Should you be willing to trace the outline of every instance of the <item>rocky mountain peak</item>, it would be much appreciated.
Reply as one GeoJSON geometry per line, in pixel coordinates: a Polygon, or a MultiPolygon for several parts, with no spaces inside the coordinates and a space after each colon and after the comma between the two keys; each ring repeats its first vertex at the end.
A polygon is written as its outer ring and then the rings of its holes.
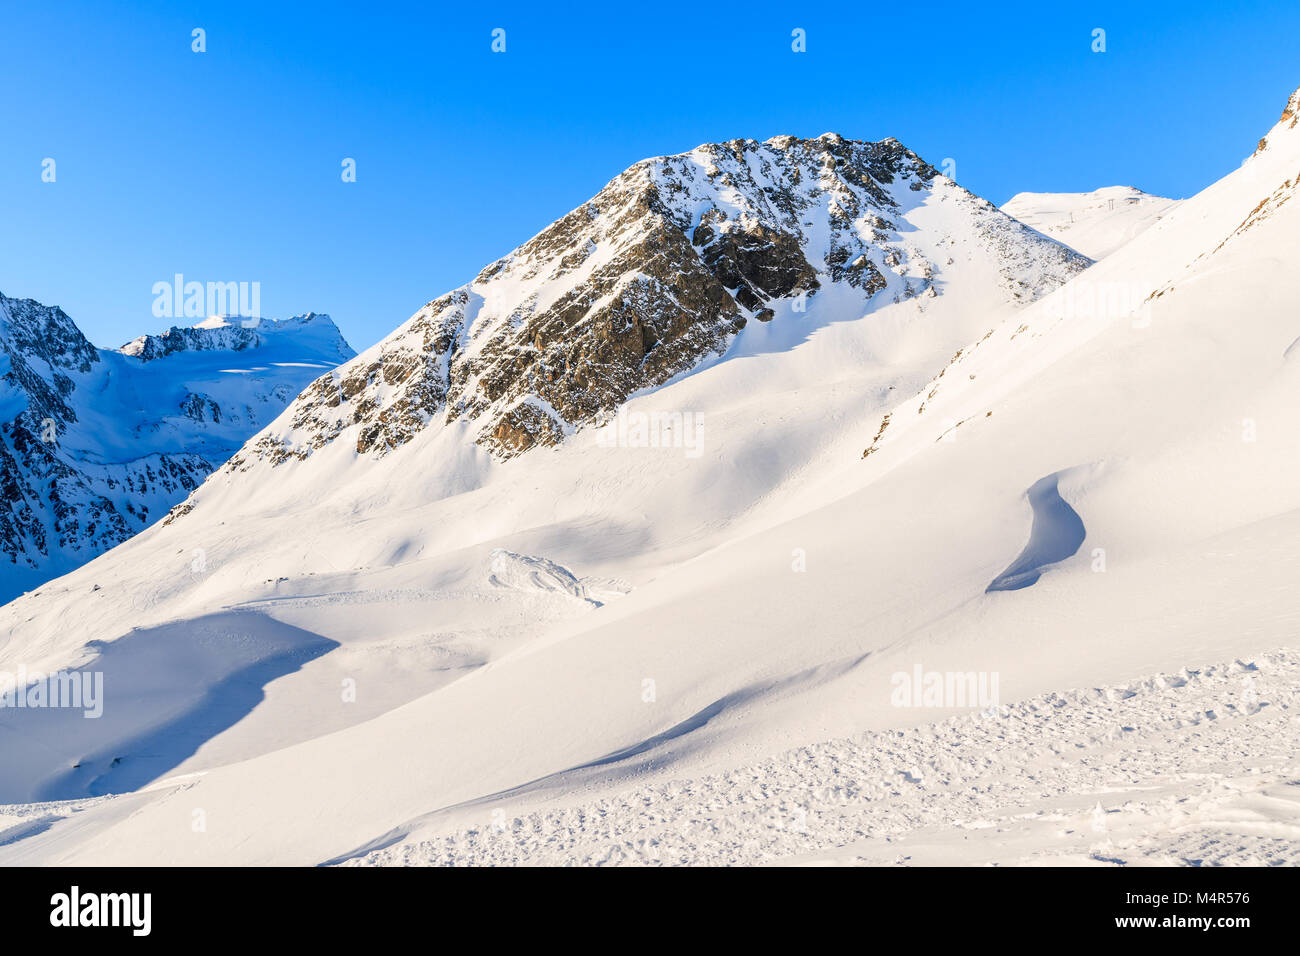
{"type": "Polygon", "coordinates": [[[56,306],[50,307],[30,299],[16,299],[7,297],[0,293],[0,347],[10,354],[20,353],[26,357],[37,359],[56,369],[87,371],[99,358],[96,350],[62,309],[56,306]]]}
{"type": "MultiPolygon", "coordinates": [[[[1291,95],[1273,131],[1280,129],[1293,129],[1300,123],[1300,88],[1297,88],[1291,95]]],[[[1268,147],[1268,136],[1266,135],[1259,140],[1254,154],[1257,155],[1268,147]]]]}
{"type": "Polygon", "coordinates": [[[1089,264],[1089,260],[1029,230],[946,178],[896,140],[858,141],[828,133],[813,140],[781,135],[768,140],[737,139],[635,163],[589,200],[460,287],[431,302],[380,344],[308,387],[282,421],[233,459],[229,468],[244,468],[253,460],[300,459],[344,436],[360,453],[381,455],[405,444],[435,420],[480,422],[476,439],[501,459],[559,441],[579,428],[599,423],[634,392],[658,386],[724,351],[749,322],[796,321],[828,285],[849,289],[864,308],[940,292],[940,235],[926,236],[903,220],[918,207],[932,202],[951,207],[964,239],[977,246],[1003,280],[1009,300],[1028,300],[1055,287],[1089,264]]]}

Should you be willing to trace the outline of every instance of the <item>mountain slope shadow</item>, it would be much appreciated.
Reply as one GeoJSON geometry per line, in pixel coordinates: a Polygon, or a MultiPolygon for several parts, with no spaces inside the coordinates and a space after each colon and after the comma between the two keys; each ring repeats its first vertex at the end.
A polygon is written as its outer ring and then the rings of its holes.
{"type": "MultiPolygon", "coordinates": [[[[0,738],[5,759],[0,766],[0,802],[46,801],[127,792],[147,784],[183,763],[207,741],[244,719],[265,697],[265,686],[338,646],[336,642],[253,611],[219,613],[131,632],[114,641],[88,644],[99,653],[90,662],[70,671],[87,694],[78,707],[7,707],[0,709],[0,738]]],[[[34,674],[23,685],[28,692],[40,683],[34,674]]]]}
{"type": "Polygon", "coordinates": [[[1086,536],[1086,529],[1078,513],[1061,497],[1058,488],[1061,471],[1042,478],[1028,489],[1027,494],[1033,514],[1033,518],[1029,540],[1018,557],[987,586],[986,592],[1024,589],[1036,583],[1047,566],[1069,558],[1078,551],[1086,536]]]}

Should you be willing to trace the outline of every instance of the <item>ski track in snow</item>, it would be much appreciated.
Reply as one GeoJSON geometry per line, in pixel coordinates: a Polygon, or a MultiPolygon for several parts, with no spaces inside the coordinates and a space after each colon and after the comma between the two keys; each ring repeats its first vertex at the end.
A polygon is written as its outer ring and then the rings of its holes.
{"type": "Polygon", "coordinates": [[[912,729],[887,731],[805,747],[729,773],[651,786],[583,804],[513,814],[507,802],[482,799],[483,824],[421,839],[420,834],[348,861],[343,865],[731,865],[776,864],[1300,865],[1300,756],[1293,745],[1300,720],[1300,652],[1287,649],[1255,659],[1148,678],[1128,685],[1049,694],[991,712],[976,712],[912,729]]]}

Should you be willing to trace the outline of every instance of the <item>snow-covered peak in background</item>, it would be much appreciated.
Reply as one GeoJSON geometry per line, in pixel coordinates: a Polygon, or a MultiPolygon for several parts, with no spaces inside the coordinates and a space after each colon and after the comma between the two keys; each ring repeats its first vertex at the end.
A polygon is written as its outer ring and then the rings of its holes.
{"type": "Polygon", "coordinates": [[[304,350],[337,363],[348,359],[355,355],[330,317],[319,313],[309,313],[283,320],[273,320],[241,317],[211,316],[190,327],[175,326],[158,335],[142,335],[118,349],[123,354],[149,361],[183,351],[242,351],[283,342],[298,350],[304,350]]]}
{"type": "Polygon", "coordinates": [[[1130,186],[1112,186],[1084,193],[1019,193],[1001,207],[1003,211],[1042,233],[1068,245],[1094,260],[1104,258],[1134,238],[1177,207],[1180,201],[1152,195],[1130,186]]]}
{"type": "Polygon", "coordinates": [[[7,490],[0,511],[0,560],[4,565],[3,601],[114,546],[166,512],[261,427],[273,420],[308,381],[354,354],[328,316],[313,313],[281,321],[218,319],[139,338],[121,350],[95,349],[62,309],[0,295],[0,484],[7,490]]]}

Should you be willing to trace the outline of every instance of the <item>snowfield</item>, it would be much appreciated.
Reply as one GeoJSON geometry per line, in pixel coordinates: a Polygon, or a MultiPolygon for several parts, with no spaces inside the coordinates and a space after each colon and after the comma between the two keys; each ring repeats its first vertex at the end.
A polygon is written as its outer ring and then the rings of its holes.
{"type": "Polygon", "coordinates": [[[537,811],[539,785],[493,795],[440,813],[342,861],[346,865],[755,865],[769,863],[818,865],[1295,865],[1300,862],[1300,756],[1292,744],[1300,730],[1300,655],[1286,649],[1259,659],[1153,676],[1127,685],[1052,694],[932,724],[810,745],[724,774],[663,783],[537,811]]]}
{"type": "Polygon", "coordinates": [[[1086,193],[1019,193],[1000,208],[1022,222],[1096,260],[1106,257],[1172,212],[1181,201],[1151,195],[1133,187],[1113,186],[1086,193]]]}
{"type": "MultiPolygon", "coordinates": [[[[441,810],[326,863],[333,865],[954,865],[1300,865],[1300,757],[1292,744],[1300,730],[1300,654],[1286,648],[1259,658],[1158,675],[1123,685],[1062,692],[932,723],[809,745],[724,773],[621,790],[577,771],[441,810]]],[[[12,845],[88,811],[117,817],[139,802],[124,796],[9,806],[0,820],[0,846],[12,845]]],[[[193,780],[166,781],[166,789],[184,792],[193,780]]]]}
{"type": "MultiPolygon", "coordinates": [[[[1059,264],[1044,238],[1004,224],[1005,249],[990,249],[963,197],[947,187],[907,199],[897,232],[924,251],[938,295],[865,297],[861,288],[828,284],[799,311],[790,300],[729,338],[725,352],[620,404],[629,421],[690,421],[697,443],[634,440],[580,427],[505,461],[479,442],[479,424],[456,414],[402,420],[401,442],[367,455],[358,421],[340,418],[325,441],[297,413],[349,407],[391,425],[365,396],[393,397],[382,361],[350,396],[330,389],[384,354],[382,344],[346,366],[249,442],[291,434],[304,456],[239,455],[161,522],[79,569],[0,608],[0,670],[81,668],[106,674],[104,716],[0,709],[0,736],[18,757],[0,763],[0,863],[224,865],[412,864],[1271,864],[1300,862],[1300,796],[1296,571],[1300,564],[1300,268],[1299,92],[1248,164],[1152,220],[1094,265],[1039,297],[1010,295],[1000,262],[1031,268],[1016,242],[1059,264]]],[[[492,321],[527,315],[548,285],[519,304],[493,302],[492,321]]],[[[829,233],[811,229],[805,253],[828,269],[829,233]]],[[[418,325],[407,324],[386,344],[408,359],[418,325]]]]}

